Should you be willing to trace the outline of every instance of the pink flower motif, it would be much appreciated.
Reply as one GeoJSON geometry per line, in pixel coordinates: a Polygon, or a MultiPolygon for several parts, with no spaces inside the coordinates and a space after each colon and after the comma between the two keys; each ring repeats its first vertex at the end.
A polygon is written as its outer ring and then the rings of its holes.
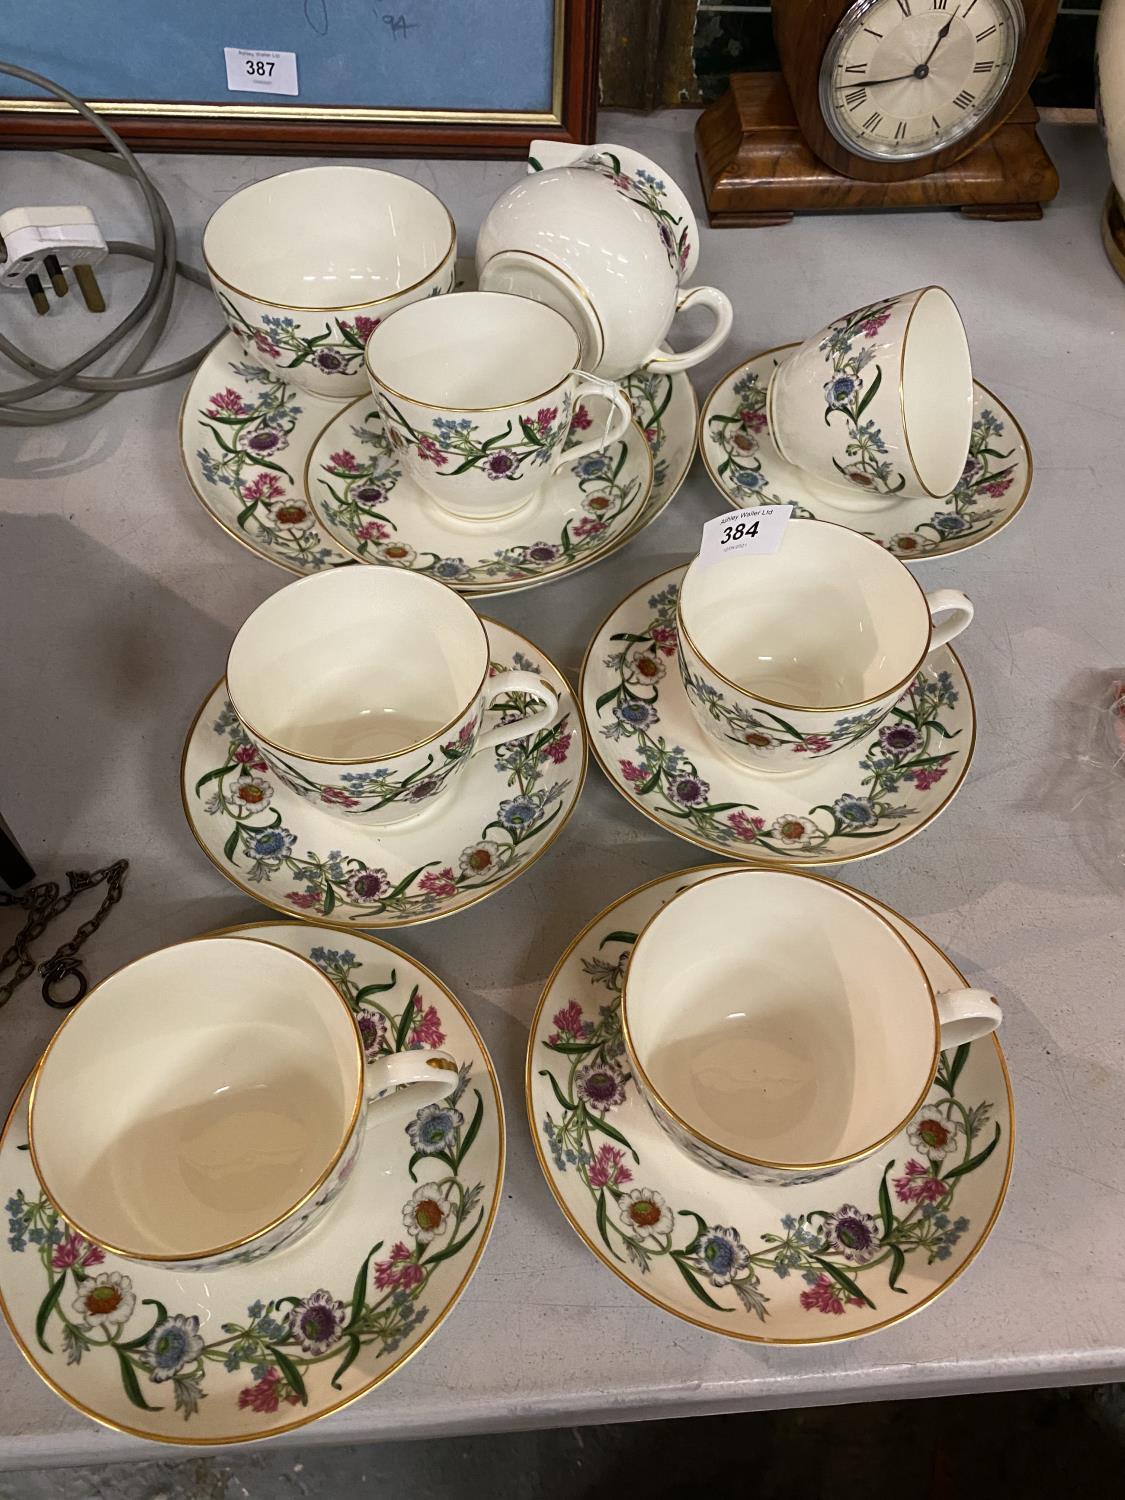
{"type": "Polygon", "coordinates": [[[831,739],[822,735],[813,734],[805,736],[804,740],[793,744],[794,753],[815,752],[823,752],[831,747],[831,739]]]}
{"type": "Polygon", "coordinates": [[[757,433],[761,432],[766,428],[767,422],[765,412],[761,410],[752,410],[744,407],[739,414],[741,425],[749,431],[757,433]]]}
{"type": "Polygon", "coordinates": [[[946,774],[947,767],[934,767],[932,768],[919,768],[912,773],[910,778],[919,791],[927,791],[946,774]]]}
{"type": "Polygon", "coordinates": [[[982,487],[984,493],[994,498],[1001,498],[1010,487],[1013,481],[1013,476],[1009,475],[1004,478],[990,482],[982,487]]]}
{"type": "Polygon", "coordinates": [[[654,626],[650,633],[651,638],[662,654],[669,657],[675,655],[677,649],[678,637],[676,628],[668,626],[654,626]]]}
{"type": "Polygon", "coordinates": [[[361,540],[371,540],[381,543],[387,541],[391,535],[390,529],[382,523],[374,520],[369,520],[355,530],[355,536],[361,540]]]}
{"type": "Polygon", "coordinates": [[[345,321],[341,323],[342,328],[347,332],[356,334],[365,344],[380,323],[382,319],[373,319],[365,315],[359,314],[354,318],[354,323],[345,321]]]}
{"type": "Polygon", "coordinates": [[[892,1179],[895,1195],[902,1202],[915,1204],[922,1203],[936,1203],[944,1199],[949,1190],[947,1185],[931,1174],[929,1167],[912,1157],[906,1163],[904,1176],[892,1179]]]}
{"type": "Polygon", "coordinates": [[[749,815],[743,811],[739,810],[731,813],[727,823],[740,838],[746,841],[754,841],[765,826],[765,818],[749,815]]]}
{"type": "Polygon", "coordinates": [[[572,535],[578,538],[584,538],[598,535],[606,530],[606,522],[586,515],[577,523],[573,529],[572,535]]]}
{"type": "Polygon", "coordinates": [[[68,1230],[64,1238],[54,1249],[51,1262],[54,1269],[64,1270],[76,1267],[82,1269],[103,1263],[105,1258],[104,1251],[98,1246],[68,1230]]]}
{"type": "Polygon", "coordinates": [[[360,805],[359,799],[352,797],[343,789],[331,787],[321,789],[321,801],[325,804],[347,808],[355,807],[360,805]]]}
{"type": "Polygon", "coordinates": [[[575,409],[571,421],[571,429],[581,431],[592,427],[592,419],[588,410],[584,404],[579,404],[575,409]]]}
{"type": "Polygon", "coordinates": [[[826,1273],[822,1273],[814,1283],[801,1292],[800,1301],[803,1309],[838,1315],[845,1311],[845,1305],[864,1306],[862,1299],[849,1296],[845,1298],[842,1289],[826,1273]]]}
{"type": "Polygon", "coordinates": [[[610,1186],[620,1186],[632,1180],[632,1174],[629,1168],[624,1165],[624,1152],[608,1144],[600,1147],[588,1169],[588,1180],[591,1187],[602,1188],[610,1186]]]}
{"type": "Polygon", "coordinates": [[[349,450],[340,450],[330,455],[329,462],[331,466],[349,473],[358,473],[362,467],[354,454],[349,450]]]}
{"type": "Polygon", "coordinates": [[[373,1276],[375,1287],[380,1290],[392,1289],[410,1291],[424,1279],[425,1271],[413,1260],[412,1253],[404,1243],[398,1241],[392,1248],[387,1260],[373,1263],[373,1276]]]}
{"type": "Polygon", "coordinates": [[[643,768],[628,760],[624,760],[619,763],[621,772],[626,781],[633,783],[639,783],[647,779],[650,773],[643,768]]]}
{"type": "Polygon", "coordinates": [[[213,409],[210,415],[214,416],[222,414],[238,416],[245,415],[249,409],[245,404],[240,394],[232,388],[228,388],[220,392],[213,394],[210,398],[210,404],[213,409]]]}
{"type": "Polygon", "coordinates": [[[319,892],[302,891],[292,891],[286,894],[286,901],[300,909],[319,909],[321,902],[321,897],[319,892]]]}
{"type": "Polygon", "coordinates": [[[888,321],[890,317],[890,311],[885,311],[868,319],[861,324],[861,330],[866,338],[874,338],[888,321]]]}
{"type": "Polygon", "coordinates": [[[261,500],[266,501],[282,497],[285,487],[275,474],[264,472],[243,487],[243,498],[249,500],[261,500]]]}
{"type": "Polygon", "coordinates": [[[258,1382],[241,1390],[238,1397],[238,1405],[240,1409],[249,1408],[257,1412],[265,1414],[276,1412],[282,1399],[291,1405],[296,1405],[300,1398],[284,1386],[280,1370],[272,1366],[258,1382]]]}
{"type": "Polygon", "coordinates": [[[419,456],[437,466],[443,466],[448,462],[447,457],[433,439],[426,435],[422,435],[418,439],[417,445],[419,456]]]}
{"type": "Polygon", "coordinates": [[[572,1000],[553,1016],[553,1023],[556,1029],[547,1039],[548,1045],[558,1045],[561,1040],[571,1041],[583,1039],[592,1032],[592,1024],[584,1019],[581,1008],[576,1000],[572,1000]]]}
{"type": "Polygon", "coordinates": [[[454,895],[457,889],[456,882],[451,867],[446,867],[437,871],[427,871],[421,878],[419,882],[419,889],[429,894],[444,898],[454,895]]]}
{"type": "Polygon", "coordinates": [[[258,330],[253,334],[253,340],[258,351],[272,358],[279,357],[281,352],[279,347],[264,331],[258,330]]]}
{"type": "Polygon", "coordinates": [[[656,442],[658,435],[658,429],[655,425],[644,428],[644,435],[647,442],[651,446],[656,442]]]}
{"type": "MultiPolygon", "coordinates": [[[[235,762],[244,765],[252,765],[260,760],[260,752],[255,744],[248,743],[237,746],[234,751],[233,758],[235,762]]],[[[264,762],[261,769],[266,769],[264,762]]]]}
{"type": "Polygon", "coordinates": [[[562,764],[566,761],[572,741],[572,732],[568,729],[564,731],[558,726],[552,733],[552,737],[542,748],[541,757],[549,760],[555,764],[562,764]]]}
{"type": "Polygon", "coordinates": [[[557,419],[558,407],[540,408],[535,419],[535,425],[539,435],[543,436],[557,419]]]}
{"type": "Polygon", "coordinates": [[[471,743],[477,724],[475,716],[463,725],[458,733],[458,744],[463,747],[471,743]]]}

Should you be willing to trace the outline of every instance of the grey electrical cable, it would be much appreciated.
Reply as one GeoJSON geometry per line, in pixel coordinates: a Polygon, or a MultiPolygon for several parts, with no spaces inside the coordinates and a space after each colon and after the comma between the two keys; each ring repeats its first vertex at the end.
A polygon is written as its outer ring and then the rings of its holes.
{"type": "Polygon", "coordinates": [[[109,253],[133,255],[151,262],[152,270],[141,298],[113,329],[80,356],[63,366],[53,369],[30,357],[0,333],[0,352],[35,379],[28,384],[0,391],[0,426],[48,426],[99,409],[118,392],[151,386],[192,370],[225,333],[225,328],[202,348],[166,366],[151,370],[141,369],[164,334],[171,307],[177,274],[198,285],[209,286],[206,274],[176,259],[176,231],[165,200],[122,138],[86,104],[62,86],[35,72],[0,60],[0,72],[29,82],[64,101],[97,128],[118,154],[112,158],[81,150],[66,154],[132,177],[144,196],[152,226],[152,247],[128,241],[107,241],[109,253]],[[114,349],[139,325],[141,332],[114,371],[107,375],[88,375],[83,372],[114,349]],[[89,397],[64,408],[29,408],[24,405],[54,390],[93,392],[89,397]]]}

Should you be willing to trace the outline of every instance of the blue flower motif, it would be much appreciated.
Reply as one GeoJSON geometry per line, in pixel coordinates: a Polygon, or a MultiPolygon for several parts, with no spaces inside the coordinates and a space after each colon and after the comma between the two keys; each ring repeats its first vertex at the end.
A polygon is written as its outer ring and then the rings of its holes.
{"type": "Polygon", "coordinates": [[[248,1317],[252,1320],[256,1320],[262,1316],[265,1310],[264,1304],[259,1300],[251,1304],[247,1310],[248,1317]]]}
{"type": "Polygon", "coordinates": [[[542,807],[535,798],[525,795],[500,803],[498,814],[500,820],[506,828],[517,831],[530,827],[542,816],[542,807]]]}
{"type": "Polygon", "coordinates": [[[744,490],[757,491],[766,487],[766,478],[760,471],[744,469],[739,469],[733,472],[733,478],[736,485],[744,490]]]}
{"type": "Polygon", "coordinates": [[[697,1240],[687,1260],[696,1269],[707,1276],[713,1286],[717,1287],[727,1285],[749,1264],[750,1252],[741,1240],[740,1234],[735,1228],[715,1225],[708,1228],[697,1240]]]}
{"type": "Polygon", "coordinates": [[[856,382],[850,375],[839,375],[825,386],[825,392],[830,404],[842,404],[852,395],[856,388],[856,382]]]}
{"type": "Polygon", "coordinates": [[[970,519],[957,513],[939,513],[932,517],[931,523],[938,531],[947,536],[955,535],[969,528],[972,523],[970,519]]]}
{"type": "Polygon", "coordinates": [[[619,702],[614,710],[615,717],[631,727],[643,729],[658,719],[658,715],[655,709],[651,704],[635,700],[627,699],[619,702]]]}
{"type": "Polygon", "coordinates": [[[296,842],[296,836],[281,826],[269,829],[252,832],[248,845],[248,851],[254,859],[279,858],[287,856],[296,842]]]}
{"type": "Polygon", "coordinates": [[[594,478],[608,475],[610,471],[610,461],[607,453],[594,453],[585,456],[572,465],[572,471],[581,478],[594,478]]]}
{"type": "Polygon", "coordinates": [[[406,1128],[406,1132],[415,1151],[425,1155],[431,1155],[444,1151],[452,1142],[464,1119],[460,1111],[440,1101],[423,1107],[406,1128]]]}
{"type": "Polygon", "coordinates": [[[445,558],[438,561],[432,569],[434,576],[443,579],[458,579],[464,577],[470,570],[462,558],[445,558]]]}
{"type": "Polygon", "coordinates": [[[845,793],[832,804],[837,817],[843,822],[857,827],[869,826],[878,822],[878,814],[869,799],[845,793]]]}

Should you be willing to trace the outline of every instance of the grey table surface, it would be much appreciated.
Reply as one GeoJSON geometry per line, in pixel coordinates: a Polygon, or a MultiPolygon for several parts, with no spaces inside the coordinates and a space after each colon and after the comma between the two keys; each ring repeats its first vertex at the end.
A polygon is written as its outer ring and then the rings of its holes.
{"type": "MultiPolygon", "coordinates": [[[[451,983],[479,1023],[500,1072],[510,1128],[507,1179],[494,1236],[473,1282],[433,1343],[382,1387],[337,1415],[280,1441],[354,1441],[1125,1378],[1125,1006],[1125,783],[1084,761],[1093,700],[1112,668],[1125,667],[1121,394],[1125,388],[1125,293],[1101,253],[1097,220],[1108,176],[1100,140],[1089,127],[1046,128],[1063,190],[1040,223],[978,224],[948,213],[811,219],[773,230],[704,232],[697,279],[724,287],[737,309],[731,344],[692,377],[701,395],[742,356],[804,335],[861,302],[936,280],[954,292],[969,328],[976,372],[1019,415],[1035,454],[1035,484],[1023,513],[996,542],[917,568],[927,587],[954,583],[974,596],[978,618],[960,645],[980,714],[976,761],[955,804],[918,839],[841,872],[848,882],[891,903],[931,934],[970,977],[1002,996],[1017,1115],[1016,1165],[1005,1212],[973,1268],[927,1311],[871,1338],[810,1348],[769,1348],[724,1340],[676,1320],[634,1294],[597,1262],[564,1221],[539,1173],[525,1122],[522,1075],[528,1025],[545,978],[570,937],[604,905],[645,880],[700,862],[700,852],[639,817],[592,767],[577,813],[551,853],[504,893],[448,920],[388,934],[451,983]]],[[[55,430],[0,430],[0,749],[3,811],[44,875],[128,855],[133,865],[124,902],[88,949],[97,974],[154,947],[267,913],[226,883],[197,848],[181,814],[177,776],[181,738],[243,617],[289,577],[225,537],[191,496],[179,466],[176,419],[185,381],[172,381],[55,430]]],[[[615,599],[696,549],[701,523],[723,507],[698,463],[666,516],[612,558],[575,578],[483,605],[575,672],[590,634],[615,599]]],[[[27,1367],[6,1332],[0,1336],[0,1464],[94,1461],[153,1455],[153,1447],[98,1427],[59,1401],[27,1367]]],[[[64,158],[5,153],[0,168],[5,203],[90,201],[110,234],[144,237],[136,194],[125,181],[64,158]]],[[[145,157],[167,196],[189,260],[208,214],[235,188],[298,163],[259,157],[145,157]]],[[[454,213],[465,254],[490,203],[522,170],[516,162],[400,161],[389,165],[435,189],[454,213]]],[[[602,117],[599,135],[648,151],[699,200],[689,112],[602,117]]],[[[0,1102],[6,1106],[57,1022],[29,984],[0,1015],[0,1102]]],[[[38,324],[22,297],[0,300],[4,330],[55,357],[88,341],[95,323],[75,306],[38,324]]],[[[209,294],[190,287],[179,296],[167,354],[184,353],[219,325],[209,294]]],[[[113,308],[131,304],[145,271],[115,266],[103,277],[113,308]]]]}

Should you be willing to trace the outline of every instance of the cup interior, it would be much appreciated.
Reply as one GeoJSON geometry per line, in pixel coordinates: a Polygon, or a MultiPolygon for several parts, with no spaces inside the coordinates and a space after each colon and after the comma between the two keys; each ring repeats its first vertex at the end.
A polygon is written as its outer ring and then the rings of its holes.
{"type": "Polygon", "coordinates": [[[926,1095],[937,1059],[938,1025],[932,993],[915,955],[885,920],[840,888],[789,872],[747,870],[709,878],[681,892],[650,922],[633,949],[626,976],[622,1010],[630,1042],[648,1084],[693,1133],[732,1154],[761,1164],[799,1168],[829,1164],[873,1148],[906,1123],[926,1095]]]}
{"type": "Polygon", "coordinates": [[[316,575],[283,588],[256,609],[239,630],[228,657],[227,686],[235,711],[253,737],[278,750],[325,762],[371,761],[418,747],[453,725],[480,691],[489,665],[485,628],[471,607],[444,585],[408,571],[386,567],[356,567],[316,575]]]}
{"type": "Polygon", "coordinates": [[[810,709],[851,708],[904,686],[929,649],[931,620],[925,597],[908,569],[878,545],[841,526],[802,520],[788,523],[779,549],[774,554],[730,556],[708,566],[695,559],[683,579],[678,602],[683,630],[700,657],[733,687],[782,707],[810,709]]]}
{"type": "Polygon", "coordinates": [[[578,364],[579,339],[562,314],[539,302],[501,292],[465,292],[416,302],[398,310],[377,328],[367,343],[366,360],[375,388],[418,403],[468,412],[519,404],[548,396],[578,364]]]}
{"type": "Polygon", "coordinates": [[[36,1172],[63,1214],[89,1239],[139,1258],[196,1258],[235,1244],[280,1220],[315,1188],[345,1147],[361,1101],[362,1053],[350,1015],[332,983],[305,959],[269,944],[243,938],[199,939],[158,951],[127,966],[97,986],[57,1032],[34,1083],[29,1126],[36,1172]]]}
{"type": "Polygon", "coordinates": [[[204,230],[203,251],[207,265],[220,281],[247,295],[282,306],[326,310],[364,305],[407,290],[435,272],[453,248],[454,230],[450,215],[440,200],[419,184],[398,175],[365,167],[327,166],[303,169],[274,176],[238,191],[215,211],[204,230]]]}
{"type": "Polygon", "coordinates": [[[973,405],[973,388],[970,355],[965,330],[954,300],[939,286],[922,290],[906,324],[902,356],[902,413],[909,455],[924,486],[935,498],[949,494],[959,481],[970,446],[973,405]]]}

